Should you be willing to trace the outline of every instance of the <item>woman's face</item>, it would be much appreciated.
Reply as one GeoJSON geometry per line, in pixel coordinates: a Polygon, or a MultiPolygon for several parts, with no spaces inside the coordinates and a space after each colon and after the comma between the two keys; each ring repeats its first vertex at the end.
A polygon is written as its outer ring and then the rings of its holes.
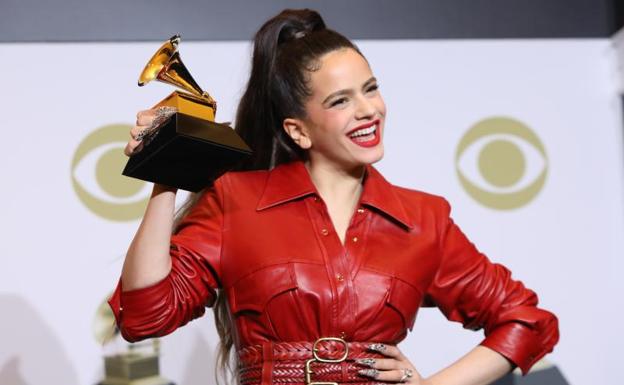
{"type": "Polygon", "coordinates": [[[363,165],[376,162],[382,158],[384,150],[382,140],[386,110],[384,102],[378,89],[378,85],[366,60],[353,49],[347,48],[330,52],[321,57],[319,61],[320,66],[317,70],[310,72],[309,86],[312,94],[305,103],[306,117],[302,119],[285,119],[284,127],[301,147],[307,149],[312,165],[324,165],[346,170],[350,170],[363,165]]]}

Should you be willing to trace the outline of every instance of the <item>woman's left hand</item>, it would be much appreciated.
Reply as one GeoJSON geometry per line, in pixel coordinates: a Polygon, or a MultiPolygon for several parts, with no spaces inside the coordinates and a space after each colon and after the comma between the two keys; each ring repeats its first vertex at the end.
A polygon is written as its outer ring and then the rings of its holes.
{"type": "Polygon", "coordinates": [[[380,359],[370,358],[359,359],[355,361],[362,366],[367,367],[359,371],[360,374],[378,380],[387,382],[402,383],[421,385],[425,385],[426,383],[414,366],[402,353],[396,346],[384,344],[375,343],[368,348],[389,357],[380,359]]]}

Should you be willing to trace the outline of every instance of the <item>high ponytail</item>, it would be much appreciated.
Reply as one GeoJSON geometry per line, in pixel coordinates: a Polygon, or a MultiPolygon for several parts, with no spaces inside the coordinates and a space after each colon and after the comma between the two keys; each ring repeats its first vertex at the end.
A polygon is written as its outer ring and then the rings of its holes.
{"type": "Polygon", "coordinates": [[[239,167],[240,170],[269,169],[279,164],[295,160],[306,158],[306,153],[287,135],[282,126],[283,120],[287,118],[305,118],[304,102],[311,93],[308,84],[309,72],[315,70],[320,57],[329,52],[343,48],[352,48],[359,52],[351,41],[333,30],[327,29],[321,16],[315,11],[307,9],[300,10],[285,10],[265,23],[255,35],[250,78],[237,110],[235,125],[237,133],[248,143],[255,153],[239,167]]]}

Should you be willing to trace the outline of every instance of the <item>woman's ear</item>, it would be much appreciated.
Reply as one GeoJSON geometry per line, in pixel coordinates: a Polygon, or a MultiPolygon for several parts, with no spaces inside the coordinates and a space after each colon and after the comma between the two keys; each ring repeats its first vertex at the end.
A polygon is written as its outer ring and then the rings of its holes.
{"type": "Polygon", "coordinates": [[[286,118],[283,122],[283,127],[287,134],[291,137],[293,141],[301,147],[301,148],[306,150],[310,148],[312,144],[307,128],[303,121],[298,119],[290,118],[286,118]]]}

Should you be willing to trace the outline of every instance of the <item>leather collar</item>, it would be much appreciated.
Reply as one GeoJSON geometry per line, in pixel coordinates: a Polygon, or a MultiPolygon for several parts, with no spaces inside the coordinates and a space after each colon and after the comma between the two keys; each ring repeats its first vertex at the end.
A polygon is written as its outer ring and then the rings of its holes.
{"type": "MultiPolygon", "coordinates": [[[[265,187],[256,209],[260,211],[310,195],[319,195],[302,161],[295,161],[282,164],[269,171],[265,187]]],[[[414,226],[393,186],[371,165],[367,165],[360,201],[362,205],[366,205],[384,213],[395,221],[408,229],[412,229],[414,226]]]]}

